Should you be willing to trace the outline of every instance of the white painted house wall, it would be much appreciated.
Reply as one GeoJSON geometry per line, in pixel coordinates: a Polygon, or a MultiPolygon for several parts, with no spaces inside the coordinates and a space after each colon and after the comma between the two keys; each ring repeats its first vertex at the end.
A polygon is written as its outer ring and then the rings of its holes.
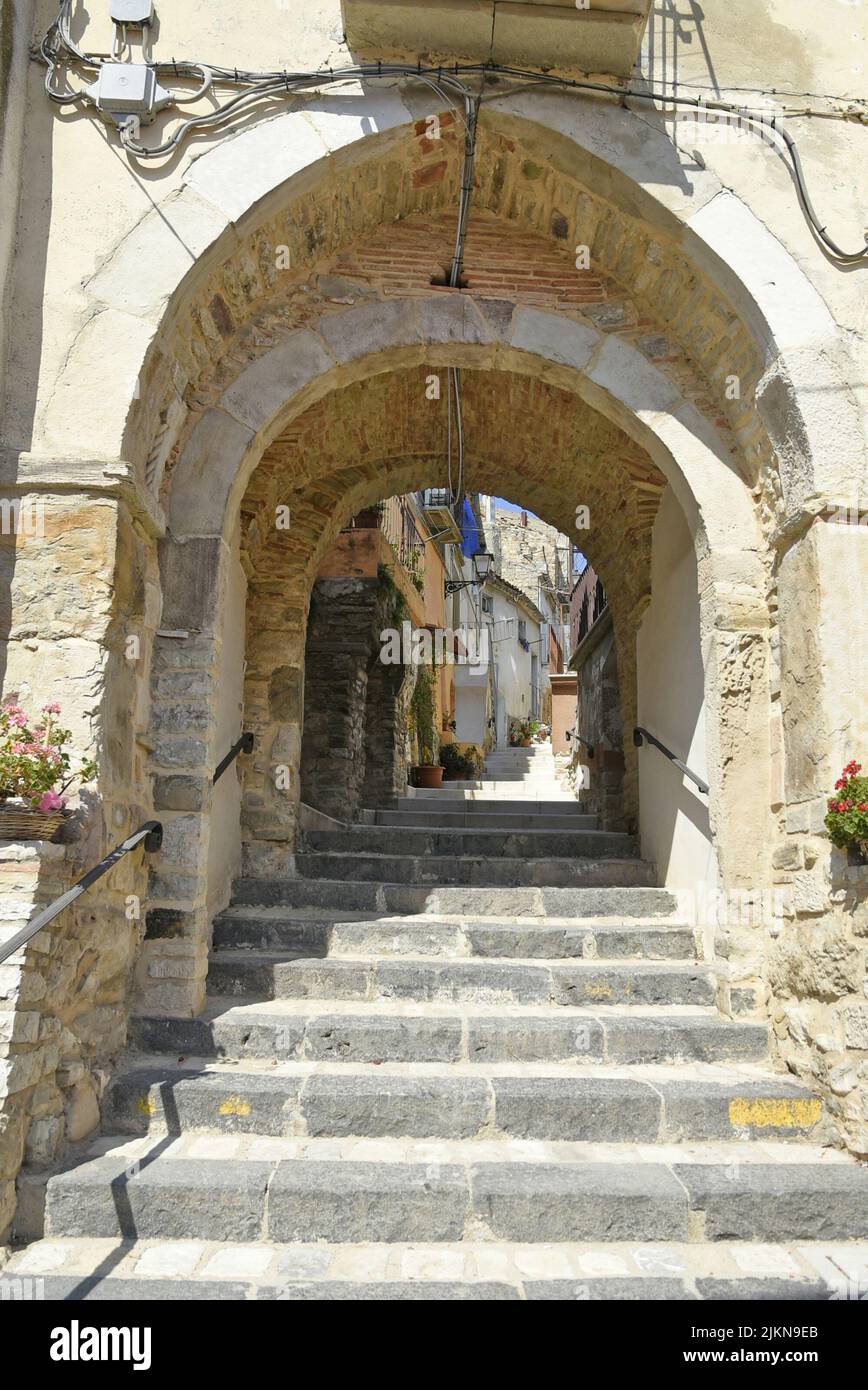
{"type": "Polygon", "coordinates": [[[532,655],[540,652],[541,626],[511,599],[502,593],[490,590],[493,600],[493,613],[490,620],[493,625],[492,658],[496,668],[497,714],[497,747],[508,747],[509,720],[513,718],[525,718],[531,715],[531,681],[532,655]],[[520,619],[525,621],[530,650],[526,652],[519,644],[517,623],[520,619]]]}
{"type": "MultiPolygon", "coordinates": [[[[654,734],[701,777],[707,781],[706,722],[698,588],[694,545],[687,522],[671,488],[665,489],[653,531],[652,598],[637,636],[638,723],[654,734]]],[[[716,883],[716,865],[709,824],[709,800],[659,751],[646,744],[639,752],[642,855],[657,863],[660,882],[673,887],[696,889],[698,884],[716,883]]]]}

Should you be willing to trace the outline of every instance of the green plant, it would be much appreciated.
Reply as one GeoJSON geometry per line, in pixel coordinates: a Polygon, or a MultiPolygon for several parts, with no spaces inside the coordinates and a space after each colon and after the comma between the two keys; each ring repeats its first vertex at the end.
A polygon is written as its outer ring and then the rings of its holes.
{"type": "Polygon", "coordinates": [[[543,727],[539,720],[529,717],[524,719],[514,719],[510,725],[509,738],[510,745],[518,746],[534,738],[543,727]]]}
{"type": "Polygon", "coordinates": [[[464,751],[465,758],[468,760],[470,775],[480,776],[484,768],[484,755],[482,750],[477,744],[468,744],[464,751]]]}
{"type": "Polygon", "coordinates": [[[378,567],[377,574],[377,596],[384,606],[384,624],[396,629],[400,628],[402,622],[409,618],[409,609],[404,595],[393,579],[392,567],[381,563],[378,567]]]}
{"type": "Polygon", "coordinates": [[[857,846],[864,854],[868,849],[868,776],[860,776],[862,765],[852,761],[843,768],[841,776],[835,784],[837,795],[829,798],[825,823],[831,842],[841,849],[857,846]]]}
{"type": "Polygon", "coordinates": [[[415,555],[410,555],[407,560],[405,566],[411,582],[418,593],[424,594],[425,585],[425,581],[419,560],[415,555]]]}
{"type": "Polygon", "coordinates": [[[481,773],[484,762],[482,753],[478,746],[472,743],[462,747],[455,743],[441,745],[440,752],[440,761],[449,780],[462,776],[473,778],[481,773]]]}
{"type": "Polygon", "coordinates": [[[435,713],[433,677],[426,667],[420,666],[417,672],[417,678],[410,704],[410,727],[416,738],[421,765],[434,765],[437,748],[437,737],[435,727],[435,713]]]}
{"type": "Polygon", "coordinates": [[[33,720],[20,705],[9,703],[0,707],[0,801],[19,797],[44,812],[61,810],[65,803],[64,792],[77,780],[82,783],[89,781],[96,775],[96,764],[91,760],[82,761],[77,771],[72,771],[72,755],[68,747],[72,737],[71,732],[57,726],[54,717],[60,714],[61,706],[54,701],[43,706],[38,719],[33,720]]]}
{"type": "Polygon", "coordinates": [[[440,752],[440,762],[448,779],[452,780],[461,775],[470,775],[474,769],[473,761],[454,743],[441,745],[440,752]]]}

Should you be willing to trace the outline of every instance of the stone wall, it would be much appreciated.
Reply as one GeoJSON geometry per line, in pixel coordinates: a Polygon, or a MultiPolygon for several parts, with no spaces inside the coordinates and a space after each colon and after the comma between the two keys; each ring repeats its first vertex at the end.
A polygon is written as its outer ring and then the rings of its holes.
{"type": "MultiPolygon", "coordinates": [[[[487,546],[495,557],[495,570],[509,583],[520,589],[535,605],[539,605],[539,590],[541,585],[553,598],[555,591],[568,592],[570,583],[570,539],[536,516],[497,508],[494,522],[490,521],[484,508],[483,525],[487,546]]],[[[576,498],[576,506],[588,499],[576,498]]]]}
{"type": "Polygon", "coordinates": [[[403,598],[386,574],[374,579],[340,577],[317,579],[312,592],[305,657],[305,716],[301,755],[301,798],[305,803],[338,819],[351,820],[363,804],[374,804],[395,794],[406,782],[406,726],[408,670],[404,665],[388,665],[381,662],[381,630],[400,626],[404,609],[403,598]]]}
{"type": "Polygon", "coordinates": [[[599,816],[601,827],[607,829],[635,829],[625,818],[623,800],[623,736],[617,662],[611,615],[607,610],[590,631],[572,659],[579,681],[576,732],[595,749],[592,757],[584,745],[575,740],[571,749],[569,779],[574,786],[583,809],[599,816]],[[588,785],[583,782],[583,769],[587,769],[585,776],[588,785]]]}
{"type": "MultiPolygon", "coordinates": [[[[147,767],[151,744],[144,732],[150,714],[148,669],[159,612],[155,537],[159,529],[154,510],[138,495],[126,469],[57,463],[47,471],[18,460],[14,484],[6,458],[5,486],[39,519],[36,532],[0,535],[0,583],[6,596],[0,647],[4,700],[16,699],[30,710],[57,699],[76,754],[98,759],[98,780],[71,802],[75,814],[64,829],[65,844],[29,842],[0,844],[0,939],[8,939],[153,813],[147,767]]],[[[125,1041],[133,987],[133,971],[143,935],[148,901],[148,869],[142,849],[123,858],[106,877],[0,969],[0,1231],[10,1222],[14,1203],[12,1180],[23,1156],[31,1169],[47,1166],[98,1123],[98,1100],[125,1041]]]]}
{"type": "MultiPolygon", "coordinates": [[[[135,850],[112,870],[111,882],[79,900],[0,967],[0,1240],[12,1220],[16,1205],[15,1180],[21,1164],[31,1173],[50,1167],[61,1158],[67,1145],[83,1138],[98,1126],[100,1100],[126,1039],[133,965],[143,931],[140,890],[142,850],[135,850]]],[[[99,836],[92,834],[73,844],[0,842],[0,940],[9,938],[62,893],[98,859],[99,836]]]]}
{"type": "Polygon", "coordinates": [[[369,666],[365,717],[365,769],[364,802],[372,807],[387,804],[390,799],[403,793],[407,786],[409,761],[407,732],[410,700],[413,692],[415,672],[411,666],[389,665],[376,660],[369,666]]]}

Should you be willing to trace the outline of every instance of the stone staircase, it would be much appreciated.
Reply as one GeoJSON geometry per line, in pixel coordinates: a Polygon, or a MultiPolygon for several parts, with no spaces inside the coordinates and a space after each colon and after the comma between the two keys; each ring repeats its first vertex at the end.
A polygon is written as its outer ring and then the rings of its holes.
{"type": "Polygon", "coordinates": [[[557,777],[557,765],[549,743],[524,748],[511,748],[488,753],[485,762],[485,776],[479,780],[444,782],[439,789],[415,789],[413,797],[401,798],[398,805],[409,805],[410,799],[430,799],[439,804],[447,798],[470,805],[479,800],[500,802],[519,802],[526,813],[530,813],[536,803],[555,803],[558,811],[577,810],[573,794],[557,777]]]}
{"type": "Polygon", "coordinates": [[[3,1274],[44,1279],[48,1298],[355,1299],[687,1299],[847,1297],[868,1286],[868,1171],[830,1147],[821,1104],[807,1089],[770,1068],[765,1024],[724,1019],[715,1006],[714,968],[697,960],[694,937],[628,837],[600,832],[575,806],[475,795],[420,798],[366,815],[362,825],[305,834],[293,880],[245,879],[215,924],[207,1010],[195,1019],[137,1018],[128,1054],[105,1099],[104,1131],[44,1184],[45,1236],[14,1256],[3,1274]]]}

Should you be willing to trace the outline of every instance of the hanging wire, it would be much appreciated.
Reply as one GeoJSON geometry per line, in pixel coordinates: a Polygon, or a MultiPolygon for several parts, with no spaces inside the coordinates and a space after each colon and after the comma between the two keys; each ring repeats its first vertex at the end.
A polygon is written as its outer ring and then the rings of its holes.
{"type": "MultiPolygon", "coordinates": [[[[814,234],[833,260],[846,264],[868,262],[868,243],[858,250],[846,251],[830,236],[809,195],[795,139],[778,122],[805,113],[868,123],[868,106],[863,99],[849,100],[847,110],[825,113],[785,110],[770,118],[768,112],[701,95],[680,95],[656,86],[640,86],[575,79],[492,62],[454,65],[450,68],[382,62],[292,73],[283,70],[253,71],[175,59],[149,64],[158,79],[177,80],[196,78],[203,84],[193,96],[172,98],[176,102],[196,100],[213,84],[240,86],[247,89],[211,111],[182,120],[172,134],[158,145],[146,146],[134,137],[132,124],[120,128],[122,146],[137,159],[146,160],[167,156],[194,130],[216,129],[266,99],[304,94],[324,86],[370,80],[414,79],[430,86],[455,111],[452,95],[465,105],[465,173],[470,149],[470,170],[475,149],[475,127],[481,96],[474,96],[467,83],[477,76],[484,82],[491,75],[532,88],[558,90],[617,98],[623,105],[628,101],[691,109],[700,113],[718,112],[735,117],[747,128],[769,139],[772,134],[780,137],[783,155],[794,181],[799,204],[814,234]]],[[[93,101],[87,90],[56,86],[58,67],[75,65],[98,71],[112,56],[86,53],[71,39],[70,26],[72,0],[60,0],[58,13],[38,46],[38,56],[46,64],[45,92],[59,106],[93,101]]],[[[458,243],[467,221],[464,177],[453,265],[460,254],[458,243]]],[[[770,89],[757,89],[757,94],[778,98],[793,95],[770,89]]],[[[821,99],[838,102],[845,99],[829,97],[821,99]]]]}

